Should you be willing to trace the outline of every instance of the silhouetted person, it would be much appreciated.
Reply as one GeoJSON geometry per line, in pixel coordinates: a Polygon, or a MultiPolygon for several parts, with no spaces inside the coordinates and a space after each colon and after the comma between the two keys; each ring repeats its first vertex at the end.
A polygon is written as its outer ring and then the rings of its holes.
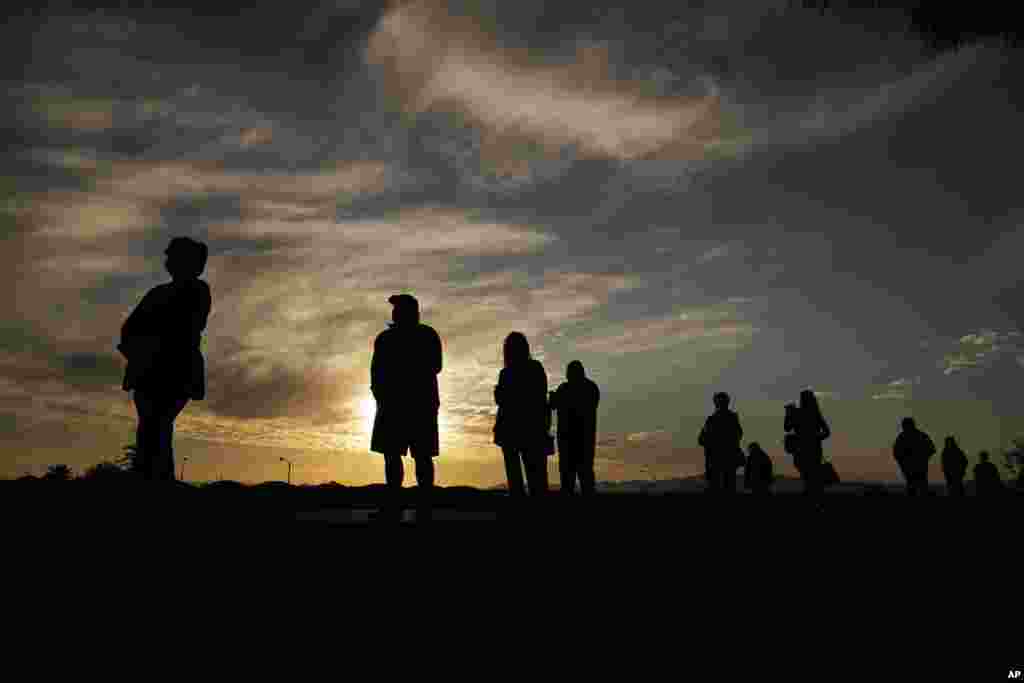
{"type": "Polygon", "coordinates": [[[185,237],[171,239],[166,251],[165,266],[172,278],[172,282],[156,286],[148,292],[123,324],[118,348],[128,361],[122,386],[125,391],[132,391],[138,416],[137,447],[143,476],[150,481],[174,481],[175,471],[172,444],[174,422],[189,400],[205,399],[205,363],[200,349],[201,335],[206,326],[211,307],[211,295],[209,285],[199,278],[205,268],[208,252],[206,244],[185,237]]]}
{"type": "Polygon", "coordinates": [[[989,461],[989,454],[986,450],[979,453],[979,461],[974,467],[974,474],[976,495],[983,497],[990,497],[998,495],[1003,492],[1003,484],[997,468],[994,464],[989,461]]]}
{"type": "Polygon", "coordinates": [[[737,414],[728,408],[730,399],[725,392],[717,392],[713,397],[715,412],[707,418],[698,438],[698,444],[704,447],[706,463],[710,473],[710,491],[731,494],[735,492],[736,482],[736,470],[739,464],[739,457],[742,457],[741,442],[743,431],[737,414]]]}
{"type": "Polygon", "coordinates": [[[430,520],[434,470],[433,458],[439,455],[438,411],[440,406],[437,375],[442,371],[442,344],[438,333],[431,327],[421,323],[418,301],[410,294],[398,294],[388,298],[393,307],[391,325],[376,337],[371,365],[371,390],[376,402],[376,411],[371,440],[371,450],[384,455],[386,484],[389,494],[381,518],[392,521],[401,519],[401,491],[404,479],[403,457],[409,452],[415,463],[415,473],[419,496],[418,520],[430,520]]]}
{"type": "Polygon", "coordinates": [[[906,482],[908,496],[927,495],[927,475],[928,461],[936,451],[934,444],[929,436],[924,432],[918,429],[913,418],[906,417],[901,421],[902,431],[894,443],[893,450],[894,457],[900,468],[906,482]]]}
{"type": "Polygon", "coordinates": [[[550,396],[550,406],[557,414],[557,436],[559,456],[559,468],[562,494],[574,495],[576,480],[579,479],[581,494],[593,495],[595,486],[594,459],[595,458],[597,409],[600,398],[600,391],[596,383],[586,377],[581,361],[575,360],[568,364],[566,373],[567,381],[561,384],[550,396]]]}
{"type": "Polygon", "coordinates": [[[510,494],[517,498],[525,495],[523,476],[524,469],[530,496],[544,496],[548,490],[547,455],[547,440],[549,436],[551,413],[547,403],[548,393],[546,373],[541,363],[531,357],[527,339],[522,333],[512,332],[506,338],[503,345],[504,368],[500,372],[494,395],[498,410],[494,432],[494,442],[502,448],[510,494]]]}
{"type": "Polygon", "coordinates": [[[953,436],[947,436],[941,458],[943,472],[949,496],[960,497],[965,495],[964,482],[968,464],[968,460],[965,454],[960,448],[953,436]]]}
{"type": "Polygon", "coordinates": [[[800,393],[799,406],[788,405],[784,422],[784,431],[793,433],[791,437],[787,437],[794,452],[794,463],[804,481],[804,494],[819,500],[823,489],[823,451],[822,442],[830,436],[830,429],[822,414],[815,395],[812,390],[805,390],[800,393]]]}
{"type": "Polygon", "coordinates": [[[802,463],[798,458],[797,437],[795,430],[797,407],[795,403],[787,403],[785,406],[785,418],[784,422],[786,431],[784,439],[784,452],[788,454],[792,457],[794,466],[797,470],[799,475],[803,478],[802,463]]]}
{"type": "Polygon", "coordinates": [[[756,441],[748,445],[748,455],[744,471],[744,482],[745,488],[750,489],[754,495],[767,495],[774,480],[774,468],[770,457],[760,446],[756,441]]]}

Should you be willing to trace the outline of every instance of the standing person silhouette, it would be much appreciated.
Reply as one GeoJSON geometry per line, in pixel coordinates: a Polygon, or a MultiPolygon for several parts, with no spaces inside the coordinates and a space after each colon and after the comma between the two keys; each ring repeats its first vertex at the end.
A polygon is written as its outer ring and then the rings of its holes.
{"type": "Polygon", "coordinates": [[[417,521],[430,521],[435,471],[433,459],[439,455],[439,439],[438,416],[440,404],[437,375],[442,371],[442,344],[438,333],[431,327],[421,323],[418,301],[410,294],[398,294],[388,298],[393,307],[391,325],[376,337],[371,364],[371,391],[377,404],[371,440],[371,450],[384,456],[388,499],[380,515],[383,521],[399,521],[402,515],[401,492],[404,479],[403,457],[409,452],[414,461],[419,498],[417,521]]]}
{"type": "Polygon", "coordinates": [[[941,457],[943,472],[947,487],[948,495],[954,497],[963,497],[965,493],[964,484],[964,479],[967,469],[968,461],[966,455],[959,446],[953,436],[946,436],[944,447],[941,457]]]}
{"type": "Polygon", "coordinates": [[[205,399],[205,364],[201,349],[201,335],[206,326],[211,307],[211,293],[208,284],[199,278],[205,268],[208,255],[207,245],[186,237],[175,237],[165,250],[165,267],[173,281],[155,287],[148,292],[123,323],[118,350],[128,359],[122,387],[126,391],[132,391],[138,417],[136,449],[139,455],[141,474],[149,481],[175,481],[175,470],[172,444],[174,422],[189,400],[205,399]]]}
{"type": "Polygon", "coordinates": [[[791,440],[795,450],[794,461],[804,483],[804,495],[811,497],[820,508],[820,499],[823,489],[823,451],[822,442],[830,436],[830,429],[822,414],[816,397],[811,389],[801,391],[798,406],[793,409],[787,409],[784,424],[784,430],[793,432],[795,437],[791,440]]]}
{"type": "Polygon", "coordinates": [[[557,436],[561,493],[568,496],[574,495],[576,480],[579,480],[581,494],[585,496],[593,495],[595,488],[594,457],[595,459],[597,409],[600,399],[600,391],[598,385],[586,376],[582,363],[577,359],[568,364],[566,372],[567,381],[561,384],[550,396],[550,406],[557,414],[557,436]]]}
{"type": "Polygon", "coordinates": [[[523,480],[523,470],[525,470],[529,496],[542,497],[548,492],[547,441],[550,428],[551,414],[547,401],[548,395],[547,376],[542,364],[531,357],[528,341],[521,332],[511,332],[504,341],[503,348],[504,367],[500,372],[494,395],[498,410],[494,432],[494,443],[502,448],[510,494],[517,499],[526,495],[523,480]]]}
{"type": "Polygon", "coordinates": [[[910,417],[904,417],[901,422],[902,430],[894,443],[893,450],[894,458],[898,463],[906,482],[907,496],[922,496],[927,494],[927,475],[928,461],[936,451],[934,444],[929,436],[917,428],[914,419],[910,417]]]}
{"type": "Polygon", "coordinates": [[[710,471],[710,491],[726,494],[734,494],[736,487],[736,469],[742,456],[741,443],[743,431],[737,414],[729,409],[730,397],[724,392],[717,392],[713,397],[715,412],[707,418],[698,438],[698,444],[704,447],[707,465],[710,471]]]}

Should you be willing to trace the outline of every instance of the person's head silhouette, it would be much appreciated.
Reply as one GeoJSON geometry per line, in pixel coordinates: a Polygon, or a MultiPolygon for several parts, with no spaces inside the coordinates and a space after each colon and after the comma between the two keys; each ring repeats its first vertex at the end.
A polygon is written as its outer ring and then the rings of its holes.
{"type": "Polygon", "coordinates": [[[945,442],[945,446],[949,448],[958,447],[954,436],[946,436],[945,442]]]}
{"type": "Polygon", "coordinates": [[[503,345],[503,354],[505,367],[516,365],[531,358],[529,346],[528,342],[524,334],[515,331],[508,334],[503,345]]]}
{"type": "Polygon", "coordinates": [[[813,413],[820,414],[820,408],[815,394],[811,389],[806,389],[801,392],[799,398],[799,405],[802,410],[807,411],[812,411],[813,413]]]}
{"type": "Polygon", "coordinates": [[[984,463],[984,462],[988,462],[989,458],[989,453],[984,450],[979,453],[979,460],[984,463]]]}
{"type": "Polygon", "coordinates": [[[581,381],[585,378],[585,373],[583,365],[580,360],[573,360],[567,365],[566,377],[569,382],[573,383],[581,381]]]}
{"type": "Polygon", "coordinates": [[[208,248],[206,244],[187,237],[176,237],[171,240],[165,251],[166,258],[165,267],[174,280],[193,279],[198,278],[205,268],[208,256],[208,248]]]}
{"type": "Polygon", "coordinates": [[[395,325],[413,325],[418,324],[420,318],[418,301],[412,295],[406,294],[398,294],[390,296],[388,300],[393,306],[392,318],[395,325]]]}
{"type": "Polygon", "coordinates": [[[914,419],[911,417],[904,417],[901,422],[902,429],[905,431],[910,431],[915,429],[916,425],[914,419]]]}
{"type": "Polygon", "coordinates": [[[730,402],[730,398],[728,394],[724,392],[716,392],[713,397],[713,402],[717,410],[721,411],[727,409],[730,402]]]}

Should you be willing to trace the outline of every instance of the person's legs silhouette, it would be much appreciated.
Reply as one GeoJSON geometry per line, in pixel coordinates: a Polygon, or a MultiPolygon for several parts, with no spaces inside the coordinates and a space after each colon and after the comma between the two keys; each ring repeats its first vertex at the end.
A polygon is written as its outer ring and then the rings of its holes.
{"type": "Polygon", "coordinates": [[[559,451],[558,457],[559,461],[560,488],[560,492],[563,496],[572,497],[575,493],[576,482],[578,467],[578,455],[569,444],[565,444],[559,451]]]}
{"type": "Polygon", "coordinates": [[[433,459],[430,455],[422,455],[414,452],[415,469],[418,491],[417,522],[426,522],[432,520],[433,506],[433,490],[435,473],[433,459]]]}
{"type": "Polygon", "coordinates": [[[512,497],[519,498],[525,496],[525,488],[519,450],[503,446],[502,450],[506,472],[509,492],[512,497]]]}
{"type": "Polygon", "coordinates": [[[404,453],[396,452],[389,454],[385,454],[385,467],[386,489],[385,503],[382,507],[380,517],[385,521],[400,521],[402,514],[402,488],[404,480],[404,468],[403,459],[404,453]]]}
{"type": "Polygon", "coordinates": [[[526,471],[529,494],[532,497],[544,497],[548,491],[548,482],[547,459],[546,457],[537,453],[530,453],[528,454],[524,452],[523,456],[524,464],[526,471]]]}

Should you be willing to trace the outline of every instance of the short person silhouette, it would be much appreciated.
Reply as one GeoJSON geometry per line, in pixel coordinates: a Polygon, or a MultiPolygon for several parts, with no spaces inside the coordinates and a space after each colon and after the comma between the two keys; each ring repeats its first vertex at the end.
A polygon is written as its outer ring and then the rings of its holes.
{"type": "Polygon", "coordinates": [[[185,237],[171,239],[166,251],[165,266],[172,278],[172,282],[156,286],[148,292],[123,324],[118,348],[128,361],[122,388],[132,392],[138,416],[137,444],[143,476],[152,481],[174,481],[175,473],[172,443],[174,422],[189,400],[205,399],[205,363],[200,349],[201,337],[211,310],[211,295],[209,285],[199,278],[205,268],[208,252],[206,244],[185,237]]]}
{"type": "Polygon", "coordinates": [[[550,394],[550,406],[557,414],[557,433],[559,468],[562,494],[573,495],[578,478],[582,495],[593,495],[595,488],[594,460],[595,456],[597,410],[600,399],[600,390],[596,383],[587,377],[582,363],[577,359],[567,364],[566,381],[550,394]]]}

